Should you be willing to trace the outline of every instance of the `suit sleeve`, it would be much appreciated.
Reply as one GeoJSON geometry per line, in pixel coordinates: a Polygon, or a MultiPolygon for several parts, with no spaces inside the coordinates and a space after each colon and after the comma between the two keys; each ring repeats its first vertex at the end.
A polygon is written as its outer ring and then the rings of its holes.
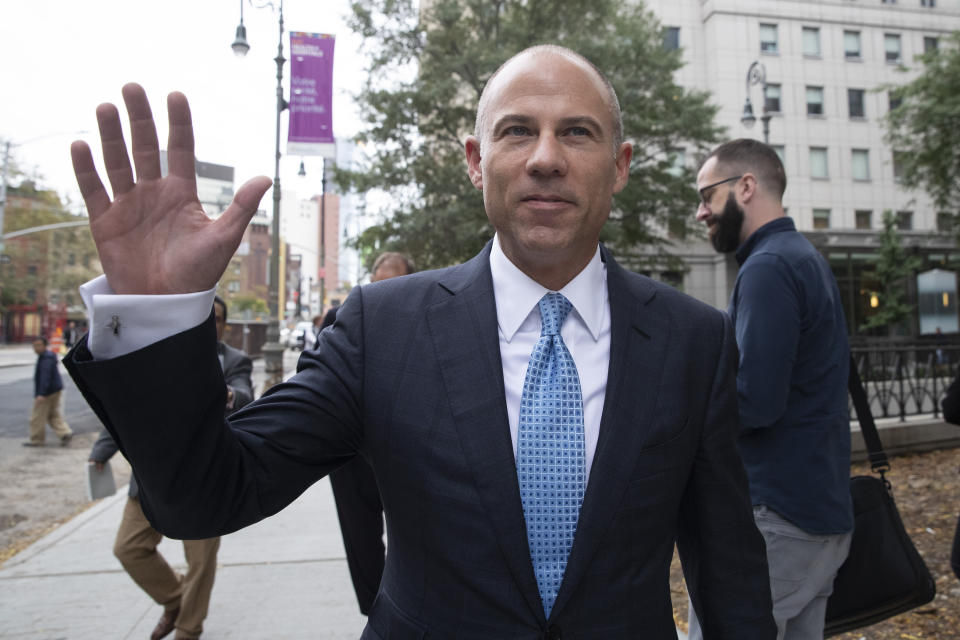
{"type": "Polygon", "coordinates": [[[252,361],[244,352],[236,350],[230,366],[225,368],[224,375],[227,386],[233,391],[233,408],[235,412],[250,403],[253,399],[253,395],[251,375],[252,369],[252,361]]]}
{"type": "Polygon", "coordinates": [[[89,458],[97,462],[103,463],[108,461],[118,450],[118,446],[110,434],[107,430],[102,430],[98,438],[92,448],[89,458]]]}
{"type": "Polygon", "coordinates": [[[700,442],[689,481],[682,500],[678,538],[678,548],[688,589],[706,638],[727,639],[769,639],[776,638],[764,541],[754,523],[747,479],[736,444],[739,425],[736,386],[737,351],[731,324],[726,314],[721,314],[720,345],[714,377],[703,422],[700,442]]]}
{"type": "Polygon", "coordinates": [[[344,304],[345,322],[323,334],[320,350],[302,355],[295,377],[270,389],[263,397],[225,418],[226,386],[216,350],[216,335],[212,313],[203,324],[128,354],[108,360],[93,361],[83,341],[66,357],[67,369],[136,472],[143,510],[154,527],[167,536],[184,539],[206,538],[226,534],[275,514],[330,471],[354,457],[362,443],[360,417],[362,362],[362,305],[359,291],[344,304]]]}

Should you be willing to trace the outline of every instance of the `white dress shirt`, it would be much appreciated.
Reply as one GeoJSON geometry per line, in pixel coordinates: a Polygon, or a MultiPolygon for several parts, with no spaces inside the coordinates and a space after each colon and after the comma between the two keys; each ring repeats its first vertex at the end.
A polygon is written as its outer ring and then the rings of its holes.
{"type": "MultiPolygon", "coordinates": [[[[211,311],[215,290],[179,295],[116,295],[110,288],[104,275],[80,286],[80,293],[88,310],[89,322],[88,348],[95,359],[108,359],[127,354],[198,325],[208,318],[211,311]]],[[[605,269],[598,247],[594,256],[585,268],[559,292],[571,302],[573,309],[562,326],[560,333],[577,366],[584,409],[586,472],[589,477],[598,439],[606,387],[610,353],[610,311],[605,269]]],[[[549,291],[521,271],[505,256],[496,237],[489,257],[494,290],[507,410],[512,444],[516,457],[521,396],[530,356],[542,330],[538,302],[549,291]]]]}
{"type": "MultiPolygon", "coordinates": [[[[586,474],[589,479],[598,438],[606,388],[610,354],[610,310],[605,267],[601,259],[598,245],[595,255],[585,268],[559,292],[571,302],[573,308],[561,328],[560,334],[575,362],[580,380],[584,412],[586,474]]],[[[516,458],[521,397],[530,356],[540,335],[542,325],[538,305],[541,298],[550,291],[526,275],[507,258],[500,247],[499,239],[495,238],[490,255],[490,262],[498,322],[498,330],[508,418],[514,453],[516,458]]]]}

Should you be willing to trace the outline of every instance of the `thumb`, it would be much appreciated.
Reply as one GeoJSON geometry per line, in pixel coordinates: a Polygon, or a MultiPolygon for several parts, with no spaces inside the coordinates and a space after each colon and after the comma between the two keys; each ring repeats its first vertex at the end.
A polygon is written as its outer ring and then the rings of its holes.
{"type": "Polygon", "coordinates": [[[217,222],[227,227],[229,234],[237,236],[238,240],[256,212],[260,202],[268,189],[272,186],[272,180],[265,176],[258,176],[247,181],[236,192],[232,202],[217,222]]]}

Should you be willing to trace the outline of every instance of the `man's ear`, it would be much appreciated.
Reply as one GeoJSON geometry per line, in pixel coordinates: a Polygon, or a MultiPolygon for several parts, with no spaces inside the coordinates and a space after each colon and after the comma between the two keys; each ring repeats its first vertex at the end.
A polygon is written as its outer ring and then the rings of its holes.
{"type": "Polygon", "coordinates": [[[755,175],[751,173],[746,173],[740,181],[738,190],[741,204],[749,203],[757,194],[758,190],[758,183],[755,175]]]}
{"type": "Polygon", "coordinates": [[[615,179],[613,191],[614,194],[619,193],[626,185],[628,181],[632,156],[633,153],[632,144],[628,142],[623,142],[619,148],[615,157],[615,179]]]}
{"type": "Polygon", "coordinates": [[[480,142],[475,136],[468,136],[465,142],[465,153],[467,164],[468,175],[472,183],[477,189],[482,190],[483,183],[481,163],[480,142]]]}

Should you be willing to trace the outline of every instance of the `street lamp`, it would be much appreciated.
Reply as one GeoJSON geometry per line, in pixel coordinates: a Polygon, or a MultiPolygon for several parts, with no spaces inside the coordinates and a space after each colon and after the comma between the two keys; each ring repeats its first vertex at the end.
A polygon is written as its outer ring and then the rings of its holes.
{"type": "MultiPolygon", "coordinates": [[[[265,389],[277,384],[283,380],[283,346],[280,342],[280,326],[282,310],[279,305],[280,255],[280,204],[281,196],[279,166],[281,154],[280,149],[281,114],[289,106],[283,96],[282,79],[285,60],[283,53],[283,1],[276,7],[269,1],[261,5],[254,5],[252,0],[248,0],[252,7],[259,9],[269,7],[277,10],[279,31],[278,52],[275,61],[277,66],[275,172],[273,184],[273,215],[271,227],[271,244],[270,279],[268,292],[270,311],[270,318],[267,329],[267,342],[263,347],[266,378],[265,389]]],[[[240,57],[245,56],[250,47],[246,39],[246,30],[243,24],[243,0],[240,0],[241,21],[236,31],[236,37],[231,47],[236,55],[240,57]]]]}
{"type": "Polygon", "coordinates": [[[325,304],[326,284],[326,266],[325,259],[326,255],[325,212],[325,202],[327,183],[328,160],[324,157],[323,170],[321,180],[321,185],[322,189],[321,196],[320,239],[320,253],[319,251],[320,265],[319,281],[320,287],[320,308],[322,313],[325,304]]]}
{"type": "Polygon", "coordinates": [[[763,106],[761,119],[763,126],[764,142],[769,145],[769,125],[771,116],[767,108],[766,95],[767,91],[766,74],[764,65],[758,61],[754,61],[749,67],[746,78],[746,101],[741,119],[741,123],[747,128],[752,128],[756,120],[750,98],[750,86],[756,84],[761,84],[763,106]]]}

